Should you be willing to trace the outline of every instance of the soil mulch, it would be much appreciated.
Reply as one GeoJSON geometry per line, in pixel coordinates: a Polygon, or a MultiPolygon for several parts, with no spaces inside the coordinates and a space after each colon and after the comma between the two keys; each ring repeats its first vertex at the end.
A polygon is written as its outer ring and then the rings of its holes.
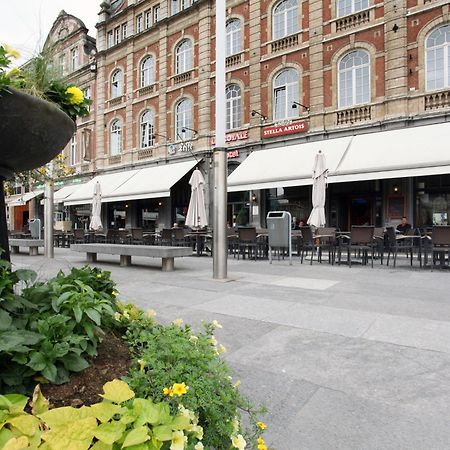
{"type": "Polygon", "coordinates": [[[127,374],[131,363],[129,348],[120,337],[112,334],[107,334],[97,349],[98,355],[90,360],[90,366],[81,372],[71,374],[69,382],[60,385],[46,384],[41,385],[42,392],[49,401],[52,407],[71,406],[78,407],[83,405],[87,406],[101,401],[103,399],[99,396],[103,391],[102,387],[105,383],[114,379],[119,378],[127,374]]]}

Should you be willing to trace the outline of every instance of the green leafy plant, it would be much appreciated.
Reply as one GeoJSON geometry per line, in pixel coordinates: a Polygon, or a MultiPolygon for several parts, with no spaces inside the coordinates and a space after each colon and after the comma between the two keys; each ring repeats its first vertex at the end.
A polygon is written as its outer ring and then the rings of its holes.
{"type": "Polygon", "coordinates": [[[135,398],[135,394],[124,381],[114,380],[105,384],[103,388],[102,402],[80,408],[64,407],[48,410],[48,403],[37,388],[33,396],[32,415],[23,411],[28,398],[17,394],[0,396],[0,447],[9,450],[28,448],[59,450],[66,448],[77,450],[116,450],[125,448],[132,450],[202,450],[201,429],[197,424],[197,419],[194,413],[184,408],[171,415],[169,403],[163,401],[156,403],[149,399],[135,398]]]}
{"type": "Polygon", "coordinates": [[[248,400],[238,390],[238,383],[233,384],[229,368],[218,355],[226,349],[218,344],[213,333],[218,323],[204,324],[204,331],[196,335],[188,324],[183,326],[180,319],[168,326],[159,325],[143,313],[137,314],[135,307],[121,306],[121,316],[117,318],[121,323],[128,322],[125,337],[135,356],[134,363],[126,380],[138,395],[158,401],[168,400],[174,412],[182,405],[196,412],[199,418],[199,424],[203,427],[205,448],[218,449],[241,448],[245,440],[256,448],[261,429],[257,424],[257,415],[263,411],[254,409],[248,400]],[[244,430],[241,424],[240,411],[244,411],[248,414],[253,430],[244,430]],[[182,380],[188,388],[184,396],[177,395],[174,386],[178,386],[182,380]]]}
{"type": "Polygon", "coordinates": [[[67,275],[61,272],[54,278],[45,283],[34,282],[36,275],[33,271],[11,271],[8,265],[2,263],[0,274],[0,391],[24,391],[33,384],[33,378],[41,376],[54,383],[62,383],[68,380],[70,372],[78,372],[89,366],[85,356],[96,356],[98,344],[104,335],[104,330],[113,328],[116,309],[114,285],[110,278],[110,273],[88,267],[73,270],[67,275]],[[19,282],[29,283],[18,292],[19,282]]]}

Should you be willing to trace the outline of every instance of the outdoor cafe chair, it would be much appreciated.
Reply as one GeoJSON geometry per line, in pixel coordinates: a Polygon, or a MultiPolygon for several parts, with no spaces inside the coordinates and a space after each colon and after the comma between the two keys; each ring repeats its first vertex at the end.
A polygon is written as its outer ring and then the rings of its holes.
{"type": "Polygon", "coordinates": [[[187,246],[188,244],[188,240],[187,242],[186,237],[185,230],[182,228],[175,228],[173,229],[172,230],[172,245],[177,246],[187,246]]]}
{"type": "Polygon", "coordinates": [[[132,228],[131,230],[130,243],[136,245],[143,245],[144,243],[144,236],[143,229],[141,228],[132,228]]]}
{"type": "Polygon", "coordinates": [[[309,226],[299,227],[302,235],[301,240],[299,244],[300,259],[302,264],[306,252],[311,251],[311,259],[310,264],[312,265],[313,256],[316,248],[315,241],[312,229],[309,226]]]}
{"type": "Polygon", "coordinates": [[[324,251],[328,251],[328,263],[334,264],[335,259],[336,247],[336,228],[332,227],[320,227],[317,231],[316,243],[318,256],[318,261],[322,263],[322,255],[324,251]]]}
{"type": "Polygon", "coordinates": [[[351,268],[352,260],[352,252],[361,256],[361,260],[362,264],[368,264],[369,255],[370,253],[371,261],[371,265],[373,268],[374,250],[375,246],[374,233],[374,226],[352,226],[350,235],[345,237],[345,235],[341,236],[341,241],[338,250],[338,262],[341,263],[341,259],[342,251],[345,249],[347,253],[347,263],[351,268]]]}
{"type": "Polygon", "coordinates": [[[251,256],[255,260],[257,259],[258,245],[256,227],[238,227],[238,260],[241,253],[244,260],[247,252],[249,259],[251,256]]]}
{"type": "Polygon", "coordinates": [[[74,229],[73,232],[73,243],[85,243],[85,231],[82,229],[74,229]]]}
{"type": "Polygon", "coordinates": [[[164,246],[171,246],[172,244],[172,229],[162,229],[161,232],[159,240],[159,245],[164,246]]]}
{"type": "Polygon", "coordinates": [[[439,266],[440,268],[444,267],[447,254],[447,264],[449,264],[450,258],[450,226],[433,226],[432,231],[432,244],[431,248],[432,264],[432,271],[437,261],[439,261],[439,266]]]}
{"type": "Polygon", "coordinates": [[[375,227],[374,232],[375,245],[377,256],[380,260],[381,264],[383,264],[384,257],[385,243],[386,236],[385,235],[385,229],[382,227],[375,227]]]}

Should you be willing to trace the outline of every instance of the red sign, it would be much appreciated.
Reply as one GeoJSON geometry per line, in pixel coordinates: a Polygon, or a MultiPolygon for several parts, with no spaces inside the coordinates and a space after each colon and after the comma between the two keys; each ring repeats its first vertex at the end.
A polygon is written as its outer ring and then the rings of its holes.
{"type": "Polygon", "coordinates": [[[271,127],[267,127],[263,129],[263,138],[267,138],[272,137],[283,135],[298,133],[307,131],[307,121],[300,121],[298,122],[294,122],[290,124],[273,126],[271,127]]]}
{"type": "Polygon", "coordinates": [[[236,150],[232,150],[227,152],[227,159],[230,159],[239,157],[239,151],[237,148],[236,150]]]}
{"type": "MultiPolygon", "coordinates": [[[[245,140],[248,139],[248,130],[243,130],[245,131],[234,132],[226,134],[225,138],[225,142],[228,143],[237,141],[241,140],[245,140]]],[[[215,145],[215,137],[211,137],[211,145],[215,145]]]]}

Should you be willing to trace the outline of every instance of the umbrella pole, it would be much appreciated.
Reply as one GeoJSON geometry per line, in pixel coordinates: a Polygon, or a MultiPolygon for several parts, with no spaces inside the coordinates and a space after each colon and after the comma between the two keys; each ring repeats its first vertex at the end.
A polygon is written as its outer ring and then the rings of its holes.
{"type": "Polygon", "coordinates": [[[0,175],[0,247],[4,250],[0,255],[0,259],[10,261],[9,245],[8,238],[8,233],[6,217],[6,209],[4,193],[4,184],[5,178],[0,175]]]}

